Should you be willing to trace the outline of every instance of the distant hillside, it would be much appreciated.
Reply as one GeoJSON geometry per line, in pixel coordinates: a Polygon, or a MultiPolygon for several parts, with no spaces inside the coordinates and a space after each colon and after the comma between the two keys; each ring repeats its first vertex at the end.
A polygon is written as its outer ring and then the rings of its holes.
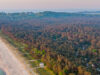
{"type": "Polygon", "coordinates": [[[9,20],[22,20],[29,19],[33,19],[36,18],[34,19],[39,18],[60,18],[73,17],[94,17],[99,15],[89,14],[83,14],[86,12],[76,13],[71,13],[59,12],[45,11],[46,12],[42,12],[36,13],[30,12],[16,13],[0,13],[0,20],[2,17],[2,20],[6,20],[4,19],[9,20]]]}
{"type": "Polygon", "coordinates": [[[83,11],[85,12],[80,12],[80,14],[90,14],[94,15],[95,14],[96,15],[100,15],[100,11],[83,11]]]}

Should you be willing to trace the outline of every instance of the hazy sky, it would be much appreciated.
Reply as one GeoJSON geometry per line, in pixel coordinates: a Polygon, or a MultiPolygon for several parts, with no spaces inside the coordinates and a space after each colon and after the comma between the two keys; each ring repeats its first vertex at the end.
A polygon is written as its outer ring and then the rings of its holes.
{"type": "Polygon", "coordinates": [[[15,11],[20,10],[56,10],[54,9],[59,10],[65,10],[69,9],[67,10],[72,9],[100,9],[100,0],[0,0],[0,10],[3,11],[12,10],[10,11],[17,10],[15,11]]]}

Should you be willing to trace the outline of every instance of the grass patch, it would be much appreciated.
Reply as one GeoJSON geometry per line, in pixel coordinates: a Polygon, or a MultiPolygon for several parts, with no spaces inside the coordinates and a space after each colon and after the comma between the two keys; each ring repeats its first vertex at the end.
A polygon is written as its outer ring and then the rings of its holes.
{"type": "Polygon", "coordinates": [[[38,67],[38,66],[37,62],[33,61],[35,62],[31,62],[29,63],[33,66],[31,67],[38,67]]]}
{"type": "Polygon", "coordinates": [[[39,68],[35,70],[41,75],[45,75],[43,74],[48,75],[54,75],[52,74],[45,69],[41,68],[39,68]]]}

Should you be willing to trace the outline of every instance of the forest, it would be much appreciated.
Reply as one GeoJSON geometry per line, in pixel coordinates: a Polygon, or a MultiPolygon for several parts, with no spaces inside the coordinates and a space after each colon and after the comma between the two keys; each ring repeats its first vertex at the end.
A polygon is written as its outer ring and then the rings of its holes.
{"type": "Polygon", "coordinates": [[[56,12],[47,11],[43,12],[35,13],[31,12],[15,13],[0,13],[0,29],[2,32],[3,33],[11,38],[15,41],[21,42],[27,45],[24,49],[33,57],[37,59],[41,59],[41,61],[45,63],[47,67],[55,73],[55,75],[100,75],[100,15],[96,14],[92,14],[76,13],[72,13],[56,12]]]}

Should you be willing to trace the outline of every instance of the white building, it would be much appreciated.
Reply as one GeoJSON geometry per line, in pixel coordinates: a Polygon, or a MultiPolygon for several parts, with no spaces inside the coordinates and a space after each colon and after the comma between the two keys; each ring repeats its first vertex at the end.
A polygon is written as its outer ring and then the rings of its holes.
{"type": "Polygon", "coordinates": [[[40,68],[44,68],[44,63],[41,62],[39,65],[40,68]]]}

